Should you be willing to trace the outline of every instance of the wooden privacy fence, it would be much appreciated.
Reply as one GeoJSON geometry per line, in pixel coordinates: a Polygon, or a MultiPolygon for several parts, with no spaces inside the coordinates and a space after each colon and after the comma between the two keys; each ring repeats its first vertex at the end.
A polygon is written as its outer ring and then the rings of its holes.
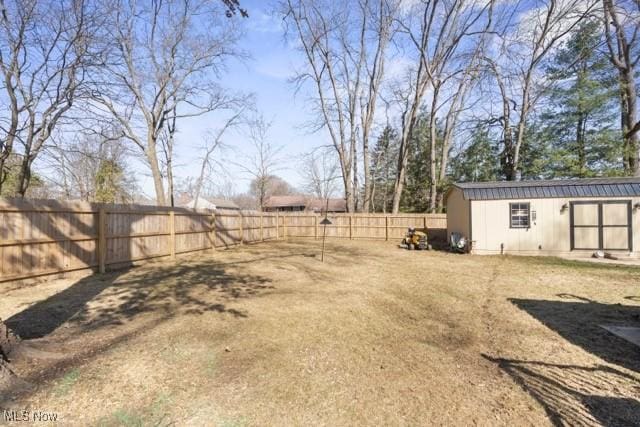
{"type": "MultiPolygon", "coordinates": [[[[332,224],[326,226],[326,237],[332,238],[379,240],[397,240],[405,236],[408,227],[423,228],[429,229],[431,238],[440,239],[446,236],[446,214],[329,214],[328,217],[332,224]]],[[[324,231],[324,226],[320,224],[324,216],[304,213],[300,214],[293,213],[282,216],[284,237],[322,238],[324,231]]]]}
{"type": "Polygon", "coordinates": [[[164,257],[175,258],[177,254],[214,249],[214,248],[277,239],[277,214],[250,212],[194,210],[190,209],[133,205],[107,205],[79,202],[35,201],[0,199],[0,282],[30,278],[91,268],[103,272],[109,267],[122,266],[137,261],[164,257]]]}
{"type": "MultiPolygon", "coordinates": [[[[80,202],[30,201],[11,199],[0,199],[0,282],[23,279],[87,269],[93,269],[103,272],[108,268],[129,265],[134,262],[164,257],[174,259],[178,254],[207,250],[241,244],[296,237],[322,238],[321,216],[312,214],[283,214],[246,211],[216,211],[135,205],[111,205],[80,202]]],[[[401,214],[397,215],[371,214],[335,214],[328,217],[333,223],[326,228],[327,238],[395,240],[402,237],[409,226],[430,228],[432,237],[446,232],[446,215],[401,214]]]]}

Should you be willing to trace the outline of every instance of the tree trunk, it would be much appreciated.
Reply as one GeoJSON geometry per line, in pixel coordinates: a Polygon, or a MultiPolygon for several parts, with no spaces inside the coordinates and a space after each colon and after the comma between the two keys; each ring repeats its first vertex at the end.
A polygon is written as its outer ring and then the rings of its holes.
{"type": "Polygon", "coordinates": [[[352,145],[353,149],[352,150],[353,179],[354,206],[353,212],[359,212],[361,209],[360,196],[360,192],[358,174],[357,144],[357,142],[353,140],[352,145]]]}
{"type": "Polygon", "coordinates": [[[0,142],[0,194],[2,194],[3,185],[6,179],[6,163],[13,152],[13,146],[18,126],[18,114],[15,93],[9,88],[11,87],[10,82],[5,81],[8,86],[7,86],[10,102],[9,104],[11,112],[11,118],[8,130],[7,129],[5,140],[0,142]]]}
{"type": "Polygon", "coordinates": [[[345,197],[347,212],[353,213],[355,210],[355,200],[353,190],[353,171],[350,165],[345,178],[343,178],[345,190],[345,197]]]}
{"type": "Polygon", "coordinates": [[[168,191],[170,206],[173,207],[175,206],[174,193],[174,183],[173,170],[172,157],[173,137],[171,135],[169,145],[167,149],[167,177],[168,191]]]}
{"type": "Polygon", "coordinates": [[[394,186],[394,190],[392,204],[392,213],[396,215],[399,211],[399,207],[406,177],[406,168],[408,163],[409,147],[409,139],[412,133],[423,92],[416,92],[412,107],[408,113],[411,116],[407,119],[403,117],[403,127],[398,154],[398,168],[396,172],[396,178],[394,186]]]}
{"type": "Polygon", "coordinates": [[[622,130],[623,134],[625,151],[624,155],[626,159],[625,164],[627,167],[627,173],[640,177],[640,136],[639,132],[633,132],[632,130],[638,120],[637,107],[637,98],[634,75],[632,69],[627,69],[621,76],[621,83],[623,87],[622,93],[623,99],[621,111],[623,116],[622,122],[623,126],[622,130]]]}
{"type": "Polygon", "coordinates": [[[578,113],[578,120],[576,130],[576,137],[577,151],[579,171],[578,176],[582,178],[585,176],[586,168],[586,162],[585,139],[585,134],[586,120],[583,113],[578,113]]]}
{"type": "MultiPolygon", "coordinates": [[[[356,146],[357,142],[353,136],[352,136],[349,149],[350,153],[350,160],[348,164],[348,170],[346,186],[347,186],[346,191],[348,191],[347,198],[347,204],[348,212],[352,213],[356,211],[356,200],[357,196],[356,192],[357,190],[355,187],[356,180],[355,176],[356,168],[354,163],[357,162],[356,153],[356,146]]],[[[351,133],[353,135],[356,133],[351,133]]]]}
{"type": "Polygon", "coordinates": [[[389,185],[390,173],[388,160],[388,152],[385,152],[385,177],[384,184],[383,207],[383,213],[387,214],[389,195],[389,185]]]}
{"type": "Polygon", "coordinates": [[[174,193],[174,185],[173,180],[172,165],[170,160],[167,165],[167,172],[168,188],[168,192],[169,196],[170,206],[173,207],[175,206],[174,193]]]}
{"type": "Polygon", "coordinates": [[[5,324],[0,317],[0,390],[5,386],[10,384],[14,376],[12,371],[9,366],[10,358],[18,343],[18,339],[5,324]]]}
{"type": "Polygon", "coordinates": [[[515,145],[514,148],[512,169],[511,178],[510,180],[520,180],[520,175],[518,172],[520,169],[520,155],[522,147],[525,142],[524,137],[526,129],[526,125],[529,108],[529,103],[528,80],[527,81],[523,95],[523,101],[519,119],[515,145]]]}
{"type": "Polygon", "coordinates": [[[399,207],[404,185],[407,163],[408,165],[408,134],[405,138],[403,135],[403,141],[401,141],[401,144],[398,161],[398,169],[394,186],[394,190],[392,202],[392,213],[396,215],[399,211],[399,207]]]}
{"type": "Polygon", "coordinates": [[[22,160],[18,177],[16,184],[16,192],[21,198],[25,198],[31,179],[31,167],[33,160],[32,156],[26,155],[22,160]]]}
{"type": "Polygon", "coordinates": [[[364,189],[363,212],[368,213],[372,202],[373,189],[371,176],[370,157],[368,139],[368,135],[363,138],[363,157],[364,185],[364,189]]]}
{"type": "Polygon", "coordinates": [[[19,341],[16,335],[9,329],[0,317],[0,359],[9,362],[10,360],[10,356],[19,341]]]}
{"type": "Polygon", "coordinates": [[[640,177],[640,127],[637,109],[637,98],[635,82],[635,68],[637,61],[632,56],[637,43],[635,32],[629,39],[625,29],[625,23],[619,17],[620,12],[624,13],[624,6],[620,3],[616,6],[612,0],[603,0],[605,38],[610,55],[609,59],[618,72],[620,91],[621,128],[623,135],[623,160],[625,172],[640,177]],[[622,11],[617,10],[619,5],[622,11]],[[614,27],[612,31],[610,26],[614,27]]]}
{"type": "Polygon", "coordinates": [[[436,197],[438,181],[437,173],[436,148],[437,137],[436,120],[436,113],[438,102],[438,98],[440,87],[440,82],[438,81],[434,83],[430,114],[429,115],[429,145],[430,149],[429,156],[429,202],[428,206],[429,212],[434,212],[436,204],[436,197]]]}
{"type": "Polygon", "coordinates": [[[157,153],[156,140],[150,131],[150,133],[147,139],[147,147],[145,152],[152,174],[156,196],[157,205],[162,206],[166,206],[166,199],[161,171],[160,170],[157,153]]]}
{"type": "Polygon", "coordinates": [[[3,185],[6,179],[6,172],[5,165],[6,160],[1,154],[0,156],[0,195],[2,195],[2,191],[3,185]]]}
{"type": "Polygon", "coordinates": [[[262,177],[260,178],[259,195],[259,211],[263,211],[266,200],[267,186],[268,177],[262,177]]]}
{"type": "Polygon", "coordinates": [[[502,96],[503,115],[502,120],[504,149],[500,157],[501,164],[503,172],[507,181],[511,181],[515,179],[512,154],[513,152],[513,135],[511,130],[510,109],[509,99],[501,79],[497,80],[502,96]]]}
{"type": "MultiPolygon", "coordinates": [[[[451,145],[452,136],[454,124],[453,124],[451,128],[448,128],[443,136],[442,150],[441,155],[439,177],[439,183],[442,183],[445,179],[447,170],[447,166],[449,157],[449,152],[451,145]]],[[[435,208],[435,212],[443,212],[444,208],[444,197],[442,185],[440,185],[437,189],[435,208]]]]}

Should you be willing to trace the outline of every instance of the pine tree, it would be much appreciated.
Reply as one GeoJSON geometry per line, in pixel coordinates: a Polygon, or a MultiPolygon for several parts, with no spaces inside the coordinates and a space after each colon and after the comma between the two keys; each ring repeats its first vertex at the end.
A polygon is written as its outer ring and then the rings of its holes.
{"type": "Polygon", "coordinates": [[[372,210],[375,212],[389,212],[391,208],[394,181],[397,169],[398,149],[398,134],[395,129],[387,125],[376,142],[371,154],[372,194],[372,210]]]}
{"type": "Polygon", "coordinates": [[[498,179],[499,171],[499,162],[497,161],[499,153],[499,148],[490,137],[488,128],[484,126],[478,125],[473,131],[471,135],[471,144],[463,151],[453,158],[451,163],[452,176],[455,181],[468,182],[492,181],[498,179]]]}
{"type": "Polygon", "coordinates": [[[95,201],[102,203],[116,203],[119,194],[123,193],[122,187],[122,183],[124,179],[123,170],[115,160],[111,159],[105,159],[100,162],[98,170],[95,177],[95,201]]]}
{"type": "MultiPolygon", "coordinates": [[[[407,167],[405,188],[403,192],[400,206],[403,211],[410,212],[425,212],[430,211],[430,199],[429,188],[431,183],[429,170],[430,158],[430,140],[429,115],[427,111],[422,110],[416,121],[412,134],[409,140],[409,158],[407,167]]],[[[436,119],[436,151],[441,152],[443,141],[443,128],[440,121],[436,119]]],[[[436,169],[440,169],[440,156],[437,156],[436,169]]],[[[449,183],[446,180],[438,184],[444,187],[449,183]]],[[[442,187],[440,191],[445,190],[442,187]]]]}
{"type": "Polygon", "coordinates": [[[543,145],[546,139],[551,149],[549,175],[553,177],[584,177],[616,174],[622,166],[620,143],[621,136],[616,128],[616,112],[615,72],[611,67],[607,58],[598,48],[602,39],[602,30],[599,22],[594,20],[583,22],[563,48],[558,51],[547,68],[547,78],[558,82],[549,93],[549,108],[539,117],[540,130],[536,136],[538,143],[543,145]]]}

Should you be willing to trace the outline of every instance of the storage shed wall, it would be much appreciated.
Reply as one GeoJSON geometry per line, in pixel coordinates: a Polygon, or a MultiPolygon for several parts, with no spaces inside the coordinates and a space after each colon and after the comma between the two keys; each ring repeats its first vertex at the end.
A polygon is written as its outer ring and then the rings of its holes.
{"type": "MultiPolygon", "coordinates": [[[[589,255],[594,251],[571,251],[570,228],[570,209],[561,210],[563,205],[578,201],[608,201],[613,200],[626,201],[631,200],[633,205],[640,202],[640,198],[622,198],[564,198],[501,200],[474,200],[470,202],[472,217],[471,221],[473,253],[482,254],[499,254],[501,250],[501,244],[504,244],[504,253],[531,255],[589,255]],[[536,221],[532,219],[530,228],[510,228],[510,204],[516,202],[530,202],[530,212],[536,211],[536,221]]],[[[632,210],[631,219],[633,234],[633,256],[640,256],[640,211],[632,210]]]]}
{"type": "Polygon", "coordinates": [[[470,235],[470,201],[464,199],[462,191],[459,188],[453,187],[447,198],[447,238],[450,239],[451,232],[457,232],[468,238],[470,235]]]}

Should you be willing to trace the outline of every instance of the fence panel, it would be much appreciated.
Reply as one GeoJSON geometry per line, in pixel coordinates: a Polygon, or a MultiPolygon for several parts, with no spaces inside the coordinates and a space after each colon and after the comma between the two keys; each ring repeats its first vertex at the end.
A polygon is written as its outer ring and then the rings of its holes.
{"type": "Polygon", "coordinates": [[[241,239],[241,227],[242,223],[240,215],[235,211],[217,211],[215,214],[215,247],[226,247],[235,245],[240,243],[241,239]]]}
{"type": "MultiPolygon", "coordinates": [[[[427,228],[432,240],[440,240],[446,237],[446,214],[343,214],[328,214],[331,225],[326,225],[326,238],[382,240],[398,240],[404,237],[408,228],[413,227],[420,229],[427,228]]],[[[283,214],[283,227],[286,231],[286,237],[321,237],[325,231],[320,223],[324,217],[314,214],[305,213],[297,214],[283,214]]]]}
{"type": "Polygon", "coordinates": [[[103,271],[109,266],[114,267],[142,260],[163,257],[174,257],[179,254],[241,244],[299,237],[319,239],[326,233],[327,238],[394,240],[401,238],[408,227],[429,228],[430,240],[439,235],[446,236],[446,215],[440,214],[329,214],[331,225],[321,226],[322,216],[308,213],[263,213],[252,211],[219,210],[215,212],[203,210],[135,205],[112,205],[81,202],[29,201],[18,199],[0,199],[0,282],[43,276],[90,268],[103,271]]]}

